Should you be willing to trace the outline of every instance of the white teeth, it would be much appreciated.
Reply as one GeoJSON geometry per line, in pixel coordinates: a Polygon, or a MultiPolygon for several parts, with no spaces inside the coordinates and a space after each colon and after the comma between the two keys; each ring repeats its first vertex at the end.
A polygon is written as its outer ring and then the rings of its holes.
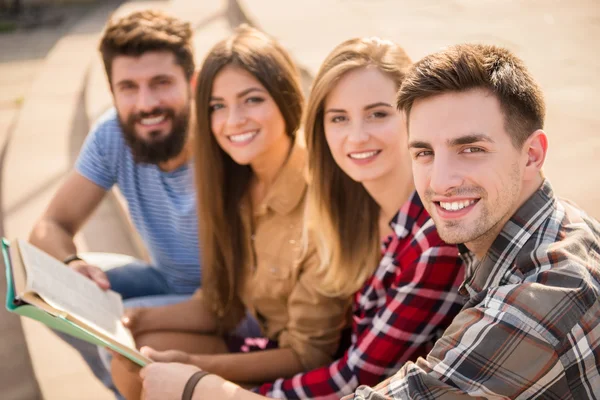
{"type": "Polygon", "coordinates": [[[251,139],[258,134],[258,131],[252,131],[254,132],[244,133],[245,134],[232,135],[228,137],[232,142],[238,143],[247,141],[251,139]]]}
{"type": "Polygon", "coordinates": [[[349,154],[349,157],[355,159],[365,159],[373,156],[377,154],[378,154],[379,151],[377,150],[373,151],[372,151],[360,153],[353,153],[349,154]]]}
{"type": "Polygon", "coordinates": [[[473,204],[477,201],[473,200],[463,200],[465,201],[453,202],[440,202],[440,206],[444,209],[450,211],[455,211],[460,210],[473,204]]]}
{"type": "Polygon", "coordinates": [[[151,118],[144,118],[140,120],[141,124],[144,125],[154,125],[162,122],[166,117],[164,114],[159,116],[151,118]]]}

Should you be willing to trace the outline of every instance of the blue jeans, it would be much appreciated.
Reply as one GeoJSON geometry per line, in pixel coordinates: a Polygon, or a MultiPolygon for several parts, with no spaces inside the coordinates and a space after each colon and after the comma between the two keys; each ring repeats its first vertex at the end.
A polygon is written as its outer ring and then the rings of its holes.
{"type": "MultiPolygon", "coordinates": [[[[125,308],[131,307],[168,305],[184,301],[190,297],[192,293],[182,294],[175,294],[160,272],[155,268],[140,261],[117,267],[105,271],[112,289],[123,297],[125,308]]],[[[114,385],[109,369],[103,361],[96,346],[62,333],[56,332],[62,339],[77,350],[95,375],[106,387],[112,391],[119,400],[123,399],[114,385]]]]}

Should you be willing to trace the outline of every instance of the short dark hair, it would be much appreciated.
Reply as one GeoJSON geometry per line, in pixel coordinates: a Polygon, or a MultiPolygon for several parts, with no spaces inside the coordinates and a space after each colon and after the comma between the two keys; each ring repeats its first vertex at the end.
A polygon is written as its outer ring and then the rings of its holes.
{"type": "Polygon", "coordinates": [[[122,18],[111,18],[108,22],[100,43],[99,49],[102,56],[109,83],[112,82],[111,78],[112,64],[115,57],[121,55],[138,57],[149,51],[167,51],[173,53],[177,64],[181,66],[188,81],[192,78],[194,71],[194,55],[192,43],[192,30],[189,23],[182,21],[157,10],[136,11],[122,18]]]}
{"type": "Polygon", "coordinates": [[[415,101],[450,92],[462,92],[477,88],[488,90],[498,99],[505,118],[505,126],[516,148],[520,148],[528,137],[537,129],[544,129],[545,105],[541,90],[521,60],[507,49],[492,45],[470,44],[460,44],[427,56],[415,64],[404,81],[398,94],[397,103],[398,108],[405,111],[408,116],[415,101]]]}

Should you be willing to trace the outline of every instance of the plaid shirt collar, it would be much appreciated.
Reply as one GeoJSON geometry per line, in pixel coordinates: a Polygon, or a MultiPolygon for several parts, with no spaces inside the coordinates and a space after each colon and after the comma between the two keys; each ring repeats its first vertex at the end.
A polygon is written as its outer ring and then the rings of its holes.
{"type": "Polygon", "coordinates": [[[407,237],[419,219],[421,215],[425,210],[420,198],[415,190],[406,201],[390,222],[390,226],[399,240],[407,237]]]}
{"type": "Polygon", "coordinates": [[[465,296],[472,297],[488,288],[508,284],[513,270],[519,266],[514,265],[514,261],[525,243],[552,214],[556,208],[556,201],[553,190],[548,180],[544,180],[541,186],[517,211],[505,225],[500,233],[491,246],[484,258],[480,260],[462,244],[458,246],[460,254],[466,266],[464,282],[461,286],[459,292],[465,296]]]}

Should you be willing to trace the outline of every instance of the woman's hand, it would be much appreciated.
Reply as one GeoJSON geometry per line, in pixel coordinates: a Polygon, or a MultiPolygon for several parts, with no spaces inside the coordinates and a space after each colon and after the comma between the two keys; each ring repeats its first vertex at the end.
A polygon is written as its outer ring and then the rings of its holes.
{"type": "Polygon", "coordinates": [[[121,320],[125,327],[129,329],[134,337],[134,338],[147,331],[152,330],[152,328],[148,325],[147,321],[153,319],[147,317],[151,316],[152,308],[146,307],[139,307],[135,308],[126,309],[123,316],[121,320]]]}
{"type": "Polygon", "coordinates": [[[182,351],[176,350],[158,351],[144,345],[139,351],[145,356],[156,362],[169,363],[175,363],[192,364],[192,357],[187,353],[182,351]]]}
{"type": "Polygon", "coordinates": [[[200,369],[192,365],[177,363],[168,363],[156,362],[148,365],[140,371],[140,376],[142,380],[142,394],[141,398],[144,400],[180,400],[187,382],[194,373],[200,371],[200,369]]]}

